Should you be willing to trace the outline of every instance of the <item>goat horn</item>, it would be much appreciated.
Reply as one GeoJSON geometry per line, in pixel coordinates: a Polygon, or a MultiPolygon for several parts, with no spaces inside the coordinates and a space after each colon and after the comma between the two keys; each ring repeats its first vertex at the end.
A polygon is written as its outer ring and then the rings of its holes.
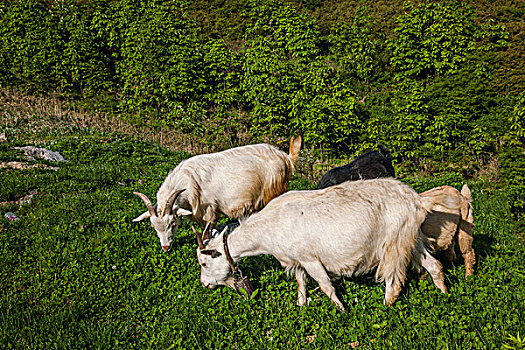
{"type": "Polygon", "coordinates": [[[133,193],[141,198],[144,202],[150,214],[150,216],[157,216],[156,212],[150,201],[147,196],[141,193],[137,192],[133,192],[133,193]]]}
{"type": "Polygon", "coordinates": [[[182,190],[175,191],[175,192],[171,194],[166,203],[166,205],[163,212],[163,215],[165,215],[171,212],[173,205],[178,196],[184,191],[186,190],[184,189],[180,189],[182,190]]]}
{"type": "Polygon", "coordinates": [[[194,232],[196,236],[197,240],[197,242],[199,249],[203,250],[205,248],[204,246],[202,237],[202,233],[197,231],[192,224],[192,229],[194,232]]]}
{"type": "Polygon", "coordinates": [[[203,239],[210,239],[211,237],[211,233],[209,233],[210,229],[210,222],[208,222],[205,227],[203,231],[202,230],[203,239]]]}

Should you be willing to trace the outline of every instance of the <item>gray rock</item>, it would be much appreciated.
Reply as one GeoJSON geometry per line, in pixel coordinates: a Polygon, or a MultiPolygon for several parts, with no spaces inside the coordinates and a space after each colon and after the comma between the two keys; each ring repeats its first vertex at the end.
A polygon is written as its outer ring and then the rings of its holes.
{"type": "Polygon", "coordinates": [[[60,153],[48,150],[48,149],[31,146],[27,146],[23,147],[14,147],[15,149],[23,151],[24,154],[29,157],[34,157],[41,158],[46,160],[58,162],[62,162],[67,161],[60,153]]]}

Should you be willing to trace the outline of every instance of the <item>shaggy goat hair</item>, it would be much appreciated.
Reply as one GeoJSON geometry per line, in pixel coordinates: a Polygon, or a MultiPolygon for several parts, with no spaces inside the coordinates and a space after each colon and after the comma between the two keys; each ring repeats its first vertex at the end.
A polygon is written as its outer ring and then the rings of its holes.
{"type": "Polygon", "coordinates": [[[458,203],[459,209],[451,209],[444,206],[437,201],[430,212],[421,227],[422,232],[427,239],[425,243],[427,247],[431,252],[444,251],[446,260],[451,263],[457,258],[454,250],[455,242],[457,242],[465,262],[465,277],[471,276],[474,271],[474,265],[476,260],[473,245],[473,225],[472,201],[471,192],[466,183],[462,188],[461,192],[450,186],[443,186],[434,188],[419,195],[423,197],[448,197],[448,201],[454,201],[458,203]]]}
{"type": "Polygon", "coordinates": [[[330,281],[329,274],[353,276],[376,271],[376,280],[386,282],[384,303],[389,306],[396,300],[406,279],[406,272],[409,265],[418,268],[422,265],[431,275],[435,284],[442,292],[446,292],[441,264],[426,250],[420,228],[428,211],[438,202],[455,210],[455,202],[449,203],[448,197],[435,196],[421,197],[410,187],[394,179],[375,179],[364,181],[349,181],[322,190],[290,191],[274,199],[262,210],[245,219],[226,237],[224,232],[206,242],[197,234],[198,247],[197,254],[201,269],[201,284],[208,288],[224,285],[234,288],[235,277],[228,274],[240,258],[262,254],[272,254],[287,271],[295,273],[298,286],[297,304],[301,306],[306,304],[306,275],[313,277],[322,290],[340,310],[345,310],[330,281]]]}
{"type": "Polygon", "coordinates": [[[157,204],[153,207],[147,196],[141,193],[135,192],[144,202],[148,210],[133,220],[135,223],[148,217],[159,238],[163,250],[169,250],[178,227],[180,216],[186,216],[203,228],[207,237],[223,214],[230,218],[238,219],[260,210],[275,197],[288,190],[289,179],[294,170],[294,165],[298,158],[301,145],[301,136],[290,138],[289,154],[267,144],[248,145],[210,154],[203,154],[184,160],[169,173],[157,192],[157,204]]]}

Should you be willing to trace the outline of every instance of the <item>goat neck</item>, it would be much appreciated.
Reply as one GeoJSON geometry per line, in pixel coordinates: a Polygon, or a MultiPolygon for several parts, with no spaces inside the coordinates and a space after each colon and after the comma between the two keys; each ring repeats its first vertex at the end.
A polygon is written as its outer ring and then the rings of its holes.
{"type": "Polygon", "coordinates": [[[233,263],[237,262],[240,259],[246,257],[264,254],[271,254],[268,250],[264,248],[264,245],[260,236],[256,234],[254,236],[252,230],[245,230],[242,224],[228,235],[224,235],[224,248],[229,250],[227,256],[231,257],[233,263]]]}

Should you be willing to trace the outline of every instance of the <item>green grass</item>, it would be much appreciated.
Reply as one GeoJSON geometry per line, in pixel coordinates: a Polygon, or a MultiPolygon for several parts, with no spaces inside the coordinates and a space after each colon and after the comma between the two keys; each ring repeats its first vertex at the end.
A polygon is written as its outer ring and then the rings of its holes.
{"type": "MultiPolygon", "coordinates": [[[[145,210],[143,202],[131,192],[138,190],[153,198],[168,171],[189,154],[175,152],[122,135],[75,128],[56,130],[13,129],[0,124],[0,131],[8,134],[9,142],[0,144],[0,161],[22,160],[22,156],[10,147],[22,145],[42,146],[60,152],[69,162],[48,164],[61,167],[58,171],[39,169],[24,170],[0,169],[0,201],[14,200],[33,190],[40,192],[29,205],[8,204],[0,209],[0,349],[164,349],[187,348],[249,349],[266,348],[291,349],[375,349],[386,348],[425,349],[484,349],[523,348],[525,309],[525,251],[514,222],[510,220],[504,192],[495,190],[493,183],[469,182],[473,194],[476,226],[474,246],[477,254],[476,274],[471,278],[464,280],[464,266],[461,259],[445,271],[449,294],[442,295],[428,278],[411,278],[397,302],[391,308],[383,307],[384,285],[375,283],[371,278],[343,279],[335,283],[338,294],[347,308],[346,315],[337,311],[312,280],[308,285],[310,305],[300,308],[295,306],[296,281],[285,274],[277,261],[268,255],[242,260],[241,266],[258,291],[256,298],[245,301],[229,288],[205,289],[200,285],[195,241],[188,220],[183,219],[172,251],[163,253],[156,235],[148,223],[131,223],[132,219],[145,210]],[[10,223],[2,215],[8,211],[14,211],[21,220],[10,223]]],[[[460,182],[454,175],[438,179],[404,179],[420,191],[439,185],[460,182]]],[[[312,184],[295,176],[291,182],[292,189],[312,188],[312,184]]]]}

